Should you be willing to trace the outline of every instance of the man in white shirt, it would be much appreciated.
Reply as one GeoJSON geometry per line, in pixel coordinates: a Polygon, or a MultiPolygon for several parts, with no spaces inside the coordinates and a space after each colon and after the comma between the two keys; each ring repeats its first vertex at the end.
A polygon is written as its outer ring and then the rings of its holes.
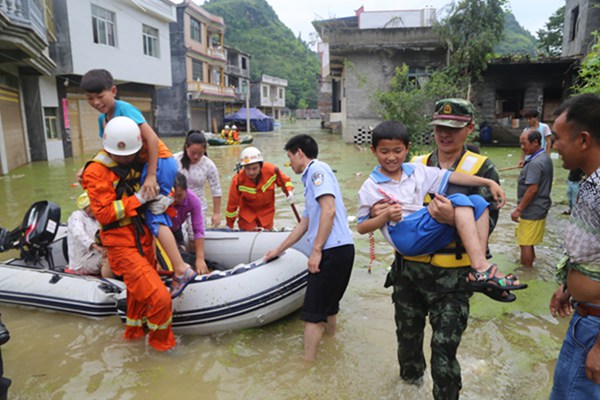
{"type": "MultiPolygon", "coordinates": [[[[552,131],[548,125],[539,121],[539,111],[531,109],[522,112],[523,117],[527,120],[529,126],[523,130],[522,134],[523,133],[532,128],[540,132],[541,136],[541,148],[543,148],[547,154],[550,154],[552,146],[552,131]]],[[[526,154],[522,152],[521,157],[519,163],[519,167],[523,167],[525,163],[526,154]]]]}

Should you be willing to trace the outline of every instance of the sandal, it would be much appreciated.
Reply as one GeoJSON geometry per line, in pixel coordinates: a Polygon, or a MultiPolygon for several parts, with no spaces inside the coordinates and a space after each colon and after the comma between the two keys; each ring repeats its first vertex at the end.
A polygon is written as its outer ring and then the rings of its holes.
{"type": "Polygon", "coordinates": [[[516,300],[516,296],[508,290],[501,290],[497,288],[493,289],[489,287],[482,290],[476,290],[476,291],[485,295],[494,300],[501,302],[513,302],[516,300]]]}
{"type": "Polygon", "coordinates": [[[496,290],[500,289],[508,291],[509,290],[519,290],[527,288],[528,284],[514,284],[519,280],[513,273],[500,278],[496,276],[498,269],[497,264],[491,264],[487,270],[483,272],[476,271],[475,269],[472,269],[468,276],[468,285],[475,291],[482,292],[487,289],[496,290]]]}
{"type": "Polygon", "coordinates": [[[182,277],[177,277],[179,276],[173,275],[171,287],[171,298],[175,298],[179,296],[191,281],[192,283],[198,274],[198,273],[189,266],[182,277]]]}

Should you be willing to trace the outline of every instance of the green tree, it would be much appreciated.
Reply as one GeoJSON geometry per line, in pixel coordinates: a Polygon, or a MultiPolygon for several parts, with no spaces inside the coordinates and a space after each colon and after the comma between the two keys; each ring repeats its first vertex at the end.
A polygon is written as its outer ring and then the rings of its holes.
{"type": "Polygon", "coordinates": [[[225,44],[236,48],[251,55],[250,65],[251,77],[255,81],[265,74],[288,80],[288,86],[286,90],[286,106],[293,109],[297,109],[299,100],[304,99],[310,108],[317,108],[317,81],[316,77],[321,71],[319,56],[309,49],[307,44],[303,41],[281,22],[272,8],[265,0],[211,0],[205,2],[202,7],[212,14],[223,17],[226,26],[225,35],[225,44]]]}
{"type": "Polygon", "coordinates": [[[594,44],[589,52],[581,64],[578,75],[578,81],[572,89],[574,93],[578,94],[585,93],[591,93],[600,94],[600,31],[596,31],[591,34],[594,36],[595,40],[594,44]]]}
{"type": "Polygon", "coordinates": [[[538,47],[542,52],[544,54],[550,56],[560,56],[562,52],[563,31],[564,25],[564,18],[565,6],[561,6],[554,14],[550,16],[549,21],[545,24],[545,28],[541,29],[537,31],[538,41],[538,47]]]}
{"type": "Polygon", "coordinates": [[[499,43],[493,48],[493,53],[501,56],[508,55],[516,55],[514,54],[535,56],[537,53],[537,45],[536,38],[527,30],[520,25],[511,12],[506,12],[504,19],[504,27],[503,36],[499,43]]]}
{"type": "Polygon", "coordinates": [[[455,97],[466,98],[466,91],[450,80],[449,76],[443,72],[433,72],[429,78],[423,82],[409,76],[409,67],[404,63],[401,67],[396,67],[395,72],[392,78],[389,91],[377,91],[374,96],[381,106],[381,113],[384,120],[394,120],[401,121],[407,128],[411,135],[411,141],[417,144],[424,133],[430,131],[428,125],[430,121],[434,102],[441,98],[455,97]]]}
{"type": "Polygon", "coordinates": [[[438,25],[437,30],[441,36],[448,44],[451,56],[447,71],[449,75],[460,81],[466,79],[468,83],[474,80],[480,80],[483,72],[487,67],[487,63],[494,47],[502,37],[504,26],[504,20],[506,0],[462,0],[457,4],[452,3],[448,16],[438,25]]]}

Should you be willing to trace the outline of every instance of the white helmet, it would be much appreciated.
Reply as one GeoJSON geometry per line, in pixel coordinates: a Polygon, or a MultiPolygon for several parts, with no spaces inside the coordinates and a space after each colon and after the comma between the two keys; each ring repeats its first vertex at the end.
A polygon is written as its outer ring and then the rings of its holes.
{"type": "Polygon", "coordinates": [[[142,142],[141,133],[138,125],[131,119],[127,117],[119,116],[111,119],[105,127],[103,138],[103,148],[109,153],[120,156],[126,156],[134,154],[140,150],[142,146],[142,142]]]}
{"type": "Polygon", "coordinates": [[[236,125],[232,125],[231,129],[236,130],[237,130],[237,126],[236,125]]]}
{"type": "Polygon", "coordinates": [[[260,150],[255,147],[246,147],[242,152],[240,156],[240,165],[243,166],[259,162],[263,162],[264,160],[260,150]]]}
{"type": "Polygon", "coordinates": [[[224,128],[224,129],[229,130],[230,129],[229,125],[225,125],[224,128]]]}

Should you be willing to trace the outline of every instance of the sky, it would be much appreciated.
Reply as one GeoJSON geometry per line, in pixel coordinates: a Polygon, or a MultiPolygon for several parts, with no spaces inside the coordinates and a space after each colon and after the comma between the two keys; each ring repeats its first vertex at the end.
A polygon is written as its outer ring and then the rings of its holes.
{"type": "MultiPolygon", "coordinates": [[[[421,9],[430,4],[438,11],[438,19],[444,6],[452,2],[449,0],[299,0],[267,0],[278,16],[282,23],[292,30],[296,36],[300,33],[303,41],[311,42],[310,34],[315,32],[311,24],[312,20],[318,20],[354,16],[354,11],[364,6],[366,11],[421,9]]],[[[509,0],[508,2],[511,10],[519,23],[537,37],[536,32],[543,27],[553,13],[560,7],[565,4],[565,0],[509,0]]],[[[202,5],[204,0],[193,0],[198,4],[202,5]]]]}

